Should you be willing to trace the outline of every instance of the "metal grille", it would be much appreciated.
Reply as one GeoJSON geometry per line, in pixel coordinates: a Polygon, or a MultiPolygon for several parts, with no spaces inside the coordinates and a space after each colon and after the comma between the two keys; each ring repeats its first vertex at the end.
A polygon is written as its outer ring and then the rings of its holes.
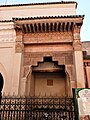
{"type": "Polygon", "coordinates": [[[0,111],[0,120],[75,120],[75,115],[74,110],[73,99],[71,98],[48,98],[44,97],[42,98],[32,97],[34,98],[30,97],[11,97],[13,98],[9,97],[2,97],[0,111]]]}

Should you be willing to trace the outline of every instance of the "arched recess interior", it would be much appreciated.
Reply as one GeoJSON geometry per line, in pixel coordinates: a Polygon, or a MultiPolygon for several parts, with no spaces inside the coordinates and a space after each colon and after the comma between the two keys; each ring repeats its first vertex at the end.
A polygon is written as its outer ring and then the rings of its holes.
{"type": "Polygon", "coordinates": [[[4,82],[2,74],[0,72],[0,93],[2,91],[4,82]]]}
{"type": "MultiPolygon", "coordinates": [[[[0,85],[1,83],[0,87],[1,90],[2,88],[2,93],[5,92],[5,83],[7,83],[5,82],[7,78],[7,73],[5,68],[0,62],[0,85]],[[2,79],[4,81],[1,84],[2,79]],[[3,83],[3,87],[1,87],[1,86],[2,85],[3,83]]],[[[8,83],[8,80],[7,82],[8,83]]]]}

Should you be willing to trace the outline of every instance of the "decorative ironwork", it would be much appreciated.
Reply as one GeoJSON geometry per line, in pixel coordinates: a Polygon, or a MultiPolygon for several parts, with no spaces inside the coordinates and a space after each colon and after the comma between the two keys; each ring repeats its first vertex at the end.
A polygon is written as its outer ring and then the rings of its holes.
{"type": "Polygon", "coordinates": [[[34,98],[30,97],[19,97],[21,98],[13,97],[2,97],[0,111],[0,120],[75,120],[74,107],[73,103],[73,99],[71,98],[50,98],[42,97],[44,98],[32,97],[34,98]]]}

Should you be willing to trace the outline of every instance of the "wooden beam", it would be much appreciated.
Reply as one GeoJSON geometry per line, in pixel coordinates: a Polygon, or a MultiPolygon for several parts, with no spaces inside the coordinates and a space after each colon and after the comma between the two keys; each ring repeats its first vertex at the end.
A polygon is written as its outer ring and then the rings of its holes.
{"type": "Polygon", "coordinates": [[[30,32],[28,30],[28,26],[27,28],[28,24],[24,24],[26,31],[26,33],[30,32]]]}
{"type": "Polygon", "coordinates": [[[59,21],[58,26],[58,30],[60,33],[61,27],[61,23],[59,21]]]}

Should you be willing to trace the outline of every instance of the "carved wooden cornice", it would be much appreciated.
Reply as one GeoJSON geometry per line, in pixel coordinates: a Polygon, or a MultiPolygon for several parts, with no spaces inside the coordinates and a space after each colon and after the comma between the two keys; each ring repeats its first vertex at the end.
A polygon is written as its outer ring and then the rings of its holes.
{"type": "Polygon", "coordinates": [[[47,22],[45,23],[32,23],[28,24],[30,23],[19,25],[21,26],[17,25],[19,24],[15,25],[15,29],[19,30],[20,28],[23,32],[24,33],[32,33],[47,32],[59,32],[64,31],[62,32],[67,31],[72,31],[74,26],[74,23],[72,22],[66,22],[68,23],[62,22],[53,22],[49,23],[47,22]]]}
{"type": "Polygon", "coordinates": [[[61,32],[68,31],[72,31],[74,30],[74,26],[78,26],[79,24],[81,27],[83,20],[84,16],[60,16],[62,17],[58,16],[57,17],[55,16],[56,17],[50,16],[52,17],[48,16],[50,17],[45,17],[29,18],[13,18],[13,19],[15,23],[15,28],[16,30],[20,30],[20,28],[23,32],[24,33],[32,33],[47,32],[61,32]]]}

